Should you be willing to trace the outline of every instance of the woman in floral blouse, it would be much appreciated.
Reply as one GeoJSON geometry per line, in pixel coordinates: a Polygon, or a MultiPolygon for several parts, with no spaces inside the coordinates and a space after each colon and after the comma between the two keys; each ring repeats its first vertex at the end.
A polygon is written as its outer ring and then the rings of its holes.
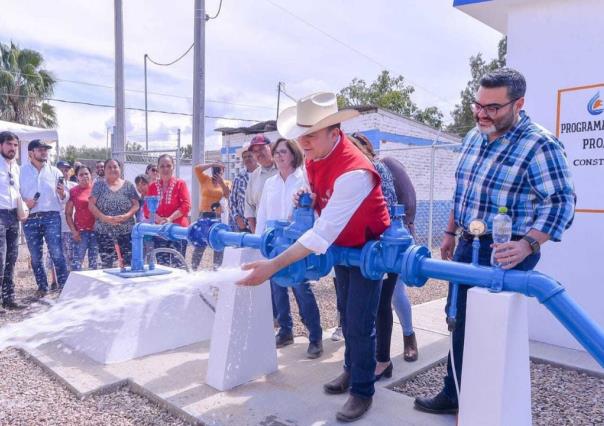
{"type": "MultiPolygon", "coordinates": [[[[155,220],[157,224],[173,223],[177,225],[185,227],[189,225],[188,217],[191,207],[191,201],[189,191],[185,181],[174,176],[174,160],[170,154],[164,154],[159,157],[158,162],[160,180],[150,183],[147,196],[159,196],[160,199],[155,220]]],[[[169,241],[165,240],[160,237],[154,237],[154,244],[155,248],[166,247],[177,249],[185,257],[187,244],[186,240],[174,241],[169,241]]],[[[158,254],[158,262],[161,264],[170,264],[170,255],[158,254]]],[[[145,205],[145,216],[149,218],[149,211],[145,205]]]]}

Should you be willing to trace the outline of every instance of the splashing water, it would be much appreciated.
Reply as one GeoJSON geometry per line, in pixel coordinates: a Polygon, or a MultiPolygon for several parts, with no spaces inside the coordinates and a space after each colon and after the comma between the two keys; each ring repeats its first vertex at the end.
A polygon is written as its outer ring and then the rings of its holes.
{"type": "Polygon", "coordinates": [[[133,281],[132,285],[111,287],[101,295],[95,294],[74,298],[61,299],[47,310],[20,322],[6,325],[0,329],[0,351],[10,346],[16,346],[26,348],[34,348],[44,344],[71,336],[81,331],[86,323],[93,321],[97,324],[109,323],[119,317],[122,313],[124,308],[131,308],[137,305],[143,305],[164,299],[168,296],[180,295],[188,297],[197,297],[201,293],[207,292],[211,287],[219,287],[223,285],[233,285],[247,274],[238,268],[225,268],[214,272],[205,271],[169,278],[155,285],[138,285],[133,281]]]}

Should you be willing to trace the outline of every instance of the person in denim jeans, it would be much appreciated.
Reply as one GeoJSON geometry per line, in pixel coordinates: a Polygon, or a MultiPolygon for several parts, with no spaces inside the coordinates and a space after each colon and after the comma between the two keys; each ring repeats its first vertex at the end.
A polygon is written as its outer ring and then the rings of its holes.
{"type": "Polygon", "coordinates": [[[23,227],[31,257],[31,264],[38,288],[37,297],[44,297],[48,291],[48,283],[43,258],[43,245],[45,240],[56,272],[59,289],[63,287],[67,279],[68,273],[62,248],[60,211],[63,207],[62,201],[67,197],[62,181],[63,175],[60,170],[48,164],[48,149],[53,148],[39,140],[34,140],[29,143],[28,148],[30,163],[22,166],[20,176],[20,190],[23,200],[30,209],[30,214],[23,227]]]}
{"type": "Polygon", "coordinates": [[[8,309],[22,309],[23,307],[14,301],[14,284],[13,275],[18,253],[18,237],[19,225],[17,217],[17,204],[19,197],[19,167],[15,160],[19,142],[17,135],[6,131],[0,133],[0,254],[0,285],[2,289],[2,307],[8,309]]]}
{"type": "Polygon", "coordinates": [[[90,170],[87,166],[83,165],[76,170],[78,185],[70,190],[70,198],[66,206],[66,221],[69,227],[74,245],[73,250],[72,270],[81,270],[83,261],[87,251],[88,253],[88,265],[90,269],[97,269],[98,247],[97,235],[94,229],[95,219],[88,206],[88,200],[91,194],[92,186],[92,175],[90,170]]]}
{"type": "MultiPolygon", "coordinates": [[[[275,142],[271,150],[278,172],[277,174],[268,178],[265,182],[257,210],[255,234],[261,234],[267,227],[269,221],[280,220],[289,220],[293,212],[293,205],[292,201],[294,193],[307,184],[303,166],[303,154],[297,143],[292,140],[280,139],[275,142]]],[[[302,321],[309,333],[309,345],[307,351],[307,357],[313,359],[320,357],[323,353],[322,336],[322,330],[320,320],[320,314],[316,300],[308,281],[304,281],[292,288],[299,310],[302,321]]],[[[288,289],[271,280],[272,296],[276,310],[276,318],[279,325],[279,331],[276,337],[276,347],[280,348],[293,343],[293,323],[290,308],[288,289]]]]}

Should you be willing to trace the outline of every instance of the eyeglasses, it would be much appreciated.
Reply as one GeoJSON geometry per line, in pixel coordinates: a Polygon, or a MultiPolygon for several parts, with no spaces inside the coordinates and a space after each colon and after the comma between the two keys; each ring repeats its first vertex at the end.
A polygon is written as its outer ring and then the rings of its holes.
{"type": "Polygon", "coordinates": [[[279,155],[280,156],[284,156],[288,154],[290,152],[286,149],[282,150],[275,150],[273,155],[275,156],[279,155]]]}
{"type": "Polygon", "coordinates": [[[158,171],[158,169],[156,168],[151,168],[150,171],[154,173],[157,173],[158,171]]]}
{"type": "Polygon", "coordinates": [[[14,178],[11,172],[8,172],[9,180],[9,184],[12,186],[16,185],[15,184],[14,178]]]}
{"type": "Polygon", "coordinates": [[[506,106],[512,104],[520,98],[516,98],[504,104],[495,104],[483,105],[479,103],[474,99],[471,106],[472,111],[476,114],[483,110],[490,117],[494,117],[498,112],[498,111],[506,106]]]}

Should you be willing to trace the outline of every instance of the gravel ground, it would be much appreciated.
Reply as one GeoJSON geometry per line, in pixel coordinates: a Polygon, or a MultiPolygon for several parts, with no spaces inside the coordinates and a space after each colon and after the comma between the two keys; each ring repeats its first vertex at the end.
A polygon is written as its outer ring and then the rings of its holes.
{"type": "Polygon", "coordinates": [[[79,400],[70,392],[45,373],[42,369],[15,350],[11,349],[0,352],[0,369],[2,376],[0,383],[0,425],[7,425],[142,425],[183,425],[187,424],[163,410],[146,399],[124,389],[105,395],[90,397],[84,400],[79,400]]]}
{"type": "MultiPolygon", "coordinates": [[[[604,424],[604,378],[593,377],[582,373],[557,367],[547,364],[531,362],[532,406],[533,424],[537,426],[568,425],[599,425],[604,424]]],[[[441,390],[443,379],[446,373],[446,364],[442,363],[393,388],[395,391],[403,393],[412,397],[423,396],[433,396],[441,390]]]]}

